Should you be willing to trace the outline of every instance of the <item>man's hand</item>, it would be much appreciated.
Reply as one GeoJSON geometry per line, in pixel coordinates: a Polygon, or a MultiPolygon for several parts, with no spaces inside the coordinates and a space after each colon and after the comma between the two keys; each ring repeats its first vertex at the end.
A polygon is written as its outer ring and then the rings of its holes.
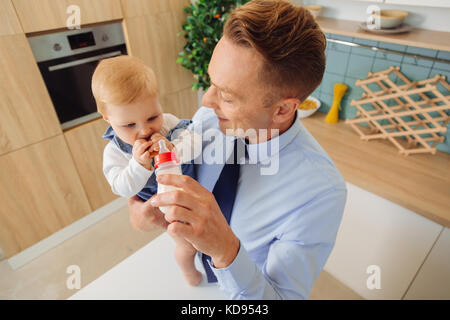
{"type": "Polygon", "coordinates": [[[188,241],[199,251],[211,256],[213,264],[217,268],[224,268],[231,264],[235,258],[239,250],[240,244],[239,240],[233,233],[221,211],[212,193],[205,189],[196,181],[188,176],[165,174],[157,177],[158,183],[175,186],[184,189],[163,193],[152,197],[151,204],[155,206],[172,206],[165,215],[165,219],[170,223],[167,227],[167,231],[170,235],[184,238],[188,241]]]}
{"type": "Polygon", "coordinates": [[[130,222],[133,227],[138,230],[146,232],[153,230],[156,228],[161,228],[165,230],[167,229],[168,223],[164,218],[164,214],[160,211],[158,207],[153,207],[148,200],[145,202],[141,200],[136,196],[132,196],[134,197],[128,198],[128,204],[130,212],[130,222]]]}

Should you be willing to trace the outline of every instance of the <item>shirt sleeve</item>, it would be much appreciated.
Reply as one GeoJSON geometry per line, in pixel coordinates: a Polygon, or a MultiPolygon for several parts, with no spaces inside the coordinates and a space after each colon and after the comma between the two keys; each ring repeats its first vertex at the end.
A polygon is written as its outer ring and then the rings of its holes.
{"type": "MultiPolygon", "coordinates": [[[[294,218],[286,225],[285,229],[278,238],[274,240],[270,246],[268,254],[262,268],[258,267],[242,244],[234,261],[226,268],[217,269],[210,263],[212,269],[218,280],[219,286],[231,299],[307,299],[313,284],[317,279],[333,248],[345,205],[347,190],[342,189],[333,190],[317,197],[298,209],[299,213],[306,213],[303,219],[294,218]]],[[[294,213],[293,217],[300,217],[294,213]]]]}
{"type": "Polygon", "coordinates": [[[123,197],[130,197],[136,194],[143,189],[154,170],[149,170],[140,165],[132,156],[130,160],[111,142],[109,142],[104,149],[103,158],[103,171],[106,178],[112,189],[112,192],[123,197]]]}

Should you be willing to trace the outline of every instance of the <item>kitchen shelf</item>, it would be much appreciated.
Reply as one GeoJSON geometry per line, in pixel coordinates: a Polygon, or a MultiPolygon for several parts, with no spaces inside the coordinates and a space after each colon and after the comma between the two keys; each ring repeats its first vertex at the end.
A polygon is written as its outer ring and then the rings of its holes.
{"type": "Polygon", "coordinates": [[[446,227],[450,227],[450,154],[438,151],[435,155],[425,154],[417,154],[408,156],[400,155],[397,150],[387,141],[363,141],[343,119],[336,124],[329,124],[324,121],[326,114],[317,111],[313,116],[302,119],[302,123],[331,157],[342,174],[345,180],[351,183],[411,210],[446,227]]]}
{"type": "Polygon", "coordinates": [[[364,31],[359,28],[360,21],[341,20],[323,17],[320,17],[316,20],[324,32],[329,33],[372,40],[425,48],[436,50],[450,51],[450,32],[437,31],[431,30],[419,29],[415,28],[407,33],[384,35],[386,34],[377,34],[364,31]]]}

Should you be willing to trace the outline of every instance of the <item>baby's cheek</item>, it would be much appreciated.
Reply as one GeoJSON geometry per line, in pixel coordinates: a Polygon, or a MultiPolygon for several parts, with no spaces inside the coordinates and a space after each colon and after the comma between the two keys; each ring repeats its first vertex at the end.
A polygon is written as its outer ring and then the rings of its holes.
{"type": "Polygon", "coordinates": [[[124,133],[123,134],[123,138],[124,142],[129,143],[127,144],[133,145],[135,142],[137,138],[137,135],[133,134],[132,134],[126,132],[124,133]]]}
{"type": "Polygon", "coordinates": [[[128,144],[133,145],[136,139],[128,132],[125,130],[119,127],[113,127],[113,128],[115,132],[121,140],[128,144]]]}
{"type": "Polygon", "coordinates": [[[154,133],[159,134],[160,134],[162,127],[162,125],[158,125],[160,126],[155,127],[153,130],[154,133]]]}

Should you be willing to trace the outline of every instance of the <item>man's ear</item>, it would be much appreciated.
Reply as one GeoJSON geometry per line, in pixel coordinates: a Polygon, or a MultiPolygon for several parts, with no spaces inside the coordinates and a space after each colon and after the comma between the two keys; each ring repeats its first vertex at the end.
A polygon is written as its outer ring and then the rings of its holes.
{"type": "Polygon", "coordinates": [[[300,100],[297,98],[286,98],[281,100],[280,100],[278,104],[277,105],[273,121],[277,123],[284,123],[291,120],[293,115],[297,109],[300,104],[300,100]]]}

